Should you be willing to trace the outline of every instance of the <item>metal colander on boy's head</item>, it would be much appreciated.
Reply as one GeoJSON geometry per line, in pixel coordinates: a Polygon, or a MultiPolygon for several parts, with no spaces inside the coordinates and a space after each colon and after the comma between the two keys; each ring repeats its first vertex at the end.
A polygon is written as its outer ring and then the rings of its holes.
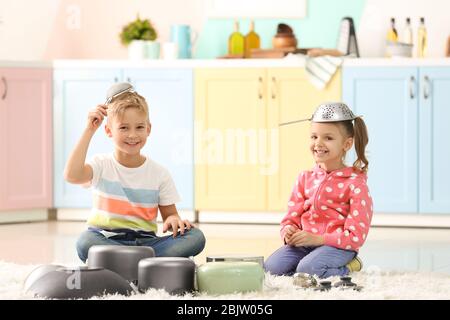
{"type": "Polygon", "coordinates": [[[329,103],[325,103],[320,105],[316,110],[313,115],[311,119],[312,122],[335,122],[342,121],[353,120],[357,118],[346,104],[339,102],[331,102],[329,103]]]}
{"type": "Polygon", "coordinates": [[[122,94],[126,92],[135,92],[134,88],[130,83],[126,82],[122,82],[120,83],[116,83],[111,86],[108,90],[107,92],[105,105],[109,104],[113,99],[122,94]]]}

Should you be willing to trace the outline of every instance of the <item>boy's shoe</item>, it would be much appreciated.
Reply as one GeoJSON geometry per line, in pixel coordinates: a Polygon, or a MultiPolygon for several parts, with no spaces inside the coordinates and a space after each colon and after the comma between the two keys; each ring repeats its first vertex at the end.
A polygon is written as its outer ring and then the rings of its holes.
{"type": "Polygon", "coordinates": [[[363,267],[363,263],[361,259],[357,256],[351,260],[346,266],[350,272],[356,272],[361,271],[362,267],[363,267]]]}
{"type": "Polygon", "coordinates": [[[317,287],[317,281],[313,276],[306,273],[295,273],[294,275],[294,279],[293,281],[294,285],[303,288],[313,288],[317,287]]]}

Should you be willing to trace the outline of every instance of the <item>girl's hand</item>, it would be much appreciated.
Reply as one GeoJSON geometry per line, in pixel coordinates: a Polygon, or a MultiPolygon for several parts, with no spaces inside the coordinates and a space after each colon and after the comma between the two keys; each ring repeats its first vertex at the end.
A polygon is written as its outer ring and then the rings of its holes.
{"type": "Polygon", "coordinates": [[[290,225],[285,227],[285,233],[284,240],[288,245],[290,240],[290,239],[295,232],[299,229],[296,225],[290,225]]]}
{"type": "Polygon", "coordinates": [[[185,227],[188,231],[189,230],[193,227],[188,220],[183,220],[177,215],[171,215],[164,221],[163,228],[163,232],[165,232],[169,230],[173,231],[173,237],[175,238],[178,232],[178,229],[180,229],[180,234],[183,235],[185,231],[185,227]]]}
{"type": "Polygon", "coordinates": [[[292,246],[301,247],[299,246],[308,247],[315,247],[320,246],[324,244],[324,237],[320,235],[315,235],[311,233],[301,230],[297,230],[290,238],[288,244],[292,246]]]}
{"type": "Polygon", "coordinates": [[[107,116],[107,106],[105,105],[99,105],[93,109],[90,110],[88,114],[88,118],[87,129],[94,130],[94,131],[98,129],[106,116],[107,116]]]}

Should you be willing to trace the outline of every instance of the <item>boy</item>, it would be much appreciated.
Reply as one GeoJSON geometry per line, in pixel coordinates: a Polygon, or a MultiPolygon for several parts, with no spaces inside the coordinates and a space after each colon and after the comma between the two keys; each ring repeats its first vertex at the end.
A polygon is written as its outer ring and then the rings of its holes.
{"type": "Polygon", "coordinates": [[[99,105],[88,113],[87,126],[69,158],[64,173],[65,181],[93,188],[94,202],[92,212],[87,222],[89,229],[82,233],[77,242],[77,251],[80,259],[86,263],[89,248],[94,245],[114,245],[149,246],[153,248],[156,256],[177,256],[186,257],[198,255],[205,247],[205,239],[203,234],[198,228],[194,228],[187,220],[182,220],[178,214],[175,204],[180,199],[170,174],[166,169],[140,153],[151,131],[148,108],[145,99],[133,90],[128,90],[117,95],[106,105],[99,105]],[[114,153],[95,155],[87,164],[85,161],[89,143],[107,115],[107,121],[105,128],[106,134],[114,141],[114,153]],[[163,221],[163,233],[170,229],[174,234],[158,238],[157,231],[156,219],[159,208],[163,221]]]}

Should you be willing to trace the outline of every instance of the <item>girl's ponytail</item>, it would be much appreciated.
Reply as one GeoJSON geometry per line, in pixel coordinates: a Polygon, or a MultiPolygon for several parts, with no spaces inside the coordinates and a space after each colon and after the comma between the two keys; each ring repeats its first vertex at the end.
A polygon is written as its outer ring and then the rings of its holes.
{"type": "Polygon", "coordinates": [[[366,173],[368,169],[368,161],[365,155],[365,149],[368,143],[368,134],[366,125],[362,118],[358,117],[354,119],[354,139],[355,147],[357,158],[355,162],[354,162],[352,166],[366,173]]]}

